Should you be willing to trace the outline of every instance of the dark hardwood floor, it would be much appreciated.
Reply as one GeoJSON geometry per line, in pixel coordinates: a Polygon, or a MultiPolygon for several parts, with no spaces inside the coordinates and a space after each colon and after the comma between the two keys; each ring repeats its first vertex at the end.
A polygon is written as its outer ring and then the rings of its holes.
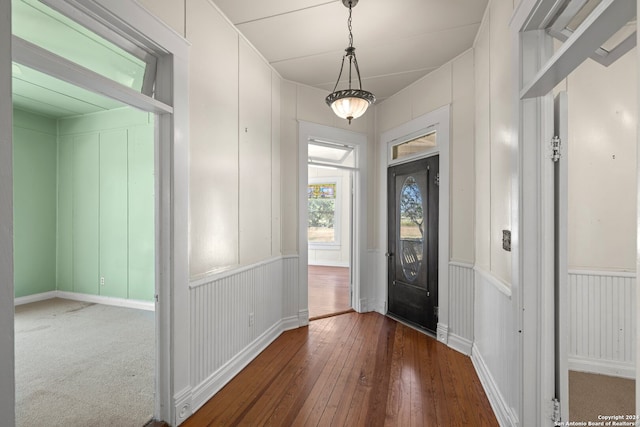
{"type": "Polygon", "coordinates": [[[498,425],[470,359],[427,336],[378,313],[348,313],[311,322],[309,326],[285,332],[216,395],[181,426],[187,427],[220,426],[490,426],[498,425]]]}
{"type": "Polygon", "coordinates": [[[311,320],[325,317],[339,313],[343,313],[351,310],[349,279],[349,268],[341,267],[313,266],[308,266],[308,293],[309,315],[311,320]]]}

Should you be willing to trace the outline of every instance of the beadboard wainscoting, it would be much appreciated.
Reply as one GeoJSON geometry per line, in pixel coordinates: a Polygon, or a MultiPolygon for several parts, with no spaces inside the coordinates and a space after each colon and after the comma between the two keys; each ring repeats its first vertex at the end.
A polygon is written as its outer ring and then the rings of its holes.
{"type": "Polygon", "coordinates": [[[298,257],[287,256],[272,259],[198,280],[190,284],[191,332],[191,392],[182,397],[184,401],[178,403],[178,407],[188,407],[192,412],[198,409],[284,331],[298,327],[298,257]]]}
{"type": "Polygon", "coordinates": [[[501,426],[514,426],[519,425],[518,416],[518,391],[513,380],[513,375],[518,371],[517,359],[514,355],[514,350],[518,344],[510,287],[490,273],[475,266],[474,271],[474,283],[475,287],[474,302],[474,340],[472,352],[472,361],[495,414],[501,426]]]}
{"type": "Polygon", "coordinates": [[[471,355],[473,342],[474,296],[474,276],[473,265],[469,264],[451,261],[449,264],[449,318],[448,339],[447,343],[450,347],[467,355],[471,355]]]}
{"type": "Polygon", "coordinates": [[[628,272],[570,270],[568,291],[569,309],[569,369],[630,378],[635,378],[635,293],[636,273],[628,272]]]}

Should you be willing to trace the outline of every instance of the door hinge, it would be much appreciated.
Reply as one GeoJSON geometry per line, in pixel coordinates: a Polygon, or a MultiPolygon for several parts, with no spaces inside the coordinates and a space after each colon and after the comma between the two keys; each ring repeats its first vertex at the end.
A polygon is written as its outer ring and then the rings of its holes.
{"type": "Polygon", "coordinates": [[[156,303],[160,302],[159,301],[159,295],[157,294],[155,294],[154,297],[156,303]]]}
{"type": "Polygon", "coordinates": [[[440,176],[438,171],[436,174],[435,181],[435,185],[438,186],[439,186],[440,182],[440,176]]]}
{"type": "Polygon", "coordinates": [[[554,423],[554,425],[559,425],[561,421],[560,408],[560,402],[557,398],[553,398],[552,401],[552,413],[551,418],[554,423]]]}
{"type": "Polygon", "coordinates": [[[554,136],[551,141],[551,160],[554,162],[558,162],[562,155],[561,150],[561,141],[560,137],[556,136],[554,136]]]}
{"type": "Polygon", "coordinates": [[[437,319],[439,315],[439,308],[440,307],[436,306],[434,308],[434,315],[437,319]]]}

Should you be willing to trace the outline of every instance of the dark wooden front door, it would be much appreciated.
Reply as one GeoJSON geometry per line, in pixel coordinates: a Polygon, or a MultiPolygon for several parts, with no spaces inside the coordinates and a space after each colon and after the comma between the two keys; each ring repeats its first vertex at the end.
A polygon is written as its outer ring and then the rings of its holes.
{"type": "Polygon", "coordinates": [[[388,168],[388,273],[388,313],[394,316],[435,333],[437,325],[438,277],[438,220],[439,194],[438,190],[439,172],[439,155],[388,168]]]}

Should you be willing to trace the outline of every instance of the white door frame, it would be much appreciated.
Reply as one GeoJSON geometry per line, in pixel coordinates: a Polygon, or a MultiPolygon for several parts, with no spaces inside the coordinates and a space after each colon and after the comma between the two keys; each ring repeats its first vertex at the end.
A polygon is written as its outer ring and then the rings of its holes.
{"type": "MultiPolygon", "coordinates": [[[[158,55],[156,86],[156,100],[173,107],[169,113],[152,102],[135,106],[157,112],[155,145],[156,195],[156,381],[154,418],[177,424],[182,407],[176,410],[174,402],[179,391],[189,387],[188,228],[188,62],[189,44],[133,0],[96,0],[77,2],[73,0],[56,0],[83,13],[79,3],[88,11],[95,14],[120,30],[129,38],[152,48],[158,55]]],[[[11,21],[11,2],[0,2],[1,33],[0,42],[0,121],[4,136],[9,135],[9,140],[0,140],[0,199],[0,268],[3,274],[0,278],[0,332],[0,348],[12,354],[2,354],[0,369],[0,408],[3,414],[10,414],[9,421],[15,423],[15,406],[14,373],[13,300],[12,195],[11,84],[11,27],[6,23],[11,21]]],[[[100,82],[92,88],[108,96],[111,84],[102,80],[103,88],[100,82]]],[[[87,83],[92,80],[91,74],[79,69],[75,77],[85,75],[87,83]]],[[[59,69],[53,73],[64,79],[59,69]]]]}
{"type": "MultiPolygon", "coordinates": [[[[437,339],[446,344],[448,343],[449,307],[449,279],[450,243],[450,147],[450,105],[446,105],[383,133],[380,136],[380,186],[379,195],[380,201],[379,214],[381,227],[380,232],[380,238],[386,249],[388,236],[387,209],[388,204],[387,181],[387,170],[389,166],[404,163],[439,154],[439,218],[438,267],[438,310],[437,339]],[[396,161],[391,159],[391,146],[398,144],[426,134],[436,130],[437,138],[436,147],[428,151],[396,161]]],[[[388,307],[388,261],[386,256],[380,256],[377,261],[384,266],[382,275],[378,280],[377,286],[384,290],[384,305],[383,314],[386,314],[388,307]]]]}
{"type": "Polygon", "coordinates": [[[364,134],[309,122],[299,120],[298,136],[299,140],[298,149],[298,194],[299,208],[298,249],[299,253],[298,278],[298,323],[300,327],[309,324],[308,297],[308,240],[307,236],[308,218],[308,145],[310,138],[342,143],[355,147],[356,169],[353,173],[355,197],[352,213],[352,240],[351,244],[353,256],[351,262],[351,270],[353,279],[351,300],[352,308],[358,312],[367,311],[367,305],[361,285],[363,276],[367,278],[365,268],[367,241],[367,136],[364,134]]]}
{"type": "Polygon", "coordinates": [[[14,347],[14,294],[13,271],[13,200],[12,139],[11,38],[11,1],[0,1],[0,413],[6,426],[15,426],[15,386],[14,347]]]}
{"type": "MultiPolygon", "coordinates": [[[[515,316],[520,339],[517,351],[519,367],[516,389],[521,391],[519,405],[520,409],[519,418],[524,425],[544,425],[550,421],[552,408],[551,399],[554,395],[554,322],[553,273],[554,269],[553,166],[548,160],[549,154],[547,142],[553,135],[553,87],[565,78],[608,38],[612,27],[629,15],[630,2],[639,0],[603,1],[597,8],[608,11],[596,19],[586,19],[596,25],[578,31],[554,54],[552,40],[542,29],[552,10],[559,4],[556,0],[521,0],[510,24],[512,43],[512,95],[514,134],[517,145],[513,158],[512,205],[513,242],[512,280],[515,316]]],[[[637,394],[636,407],[640,400],[637,394]]]]}

